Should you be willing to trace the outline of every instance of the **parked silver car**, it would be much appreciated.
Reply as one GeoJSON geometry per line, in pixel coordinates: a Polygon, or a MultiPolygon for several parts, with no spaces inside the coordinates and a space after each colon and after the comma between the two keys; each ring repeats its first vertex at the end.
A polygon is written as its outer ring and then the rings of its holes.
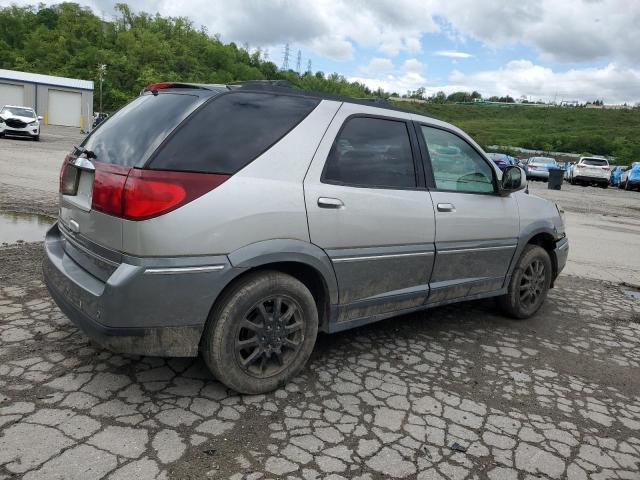
{"type": "Polygon", "coordinates": [[[550,157],[531,157],[525,161],[525,169],[527,178],[530,179],[548,181],[549,177],[549,169],[558,167],[555,159],[550,157]]]}
{"type": "Polygon", "coordinates": [[[144,93],[100,125],[66,159],[61,169],[59,222],[46,234],[45,281],[55,301],[77,326],[102,346],[119,352],[167,356],[202,356],[214,375],[227,386],[244,393],[266,392],[282,385],[303,368],[313,348],[318,331],[331,333],[401,314],[471,299],[497,297],[504,311],[517,319],[536,314],[567,258],[568,242],[559,209],[553,203],[525,193],[525,172],[513,165],[501,173],[472,139],[456,127],[428,117],[369,102],[327,97],[254,82],[241,85],[194,85],[163,83],[149,86],[144,93]]]}

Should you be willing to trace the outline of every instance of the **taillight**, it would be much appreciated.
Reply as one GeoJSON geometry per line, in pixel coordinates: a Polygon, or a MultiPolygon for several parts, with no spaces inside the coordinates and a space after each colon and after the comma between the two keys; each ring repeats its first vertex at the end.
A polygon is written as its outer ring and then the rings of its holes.
{"type": "Polygon", "coordinates": [[[131,220],[146,220],[167,213],[197,198],[220,185],[231,176],[225,175],[184,172],[147,170],[123,167],[95,162],[96,170],[93,191],[92,208],[107,214],[131,220]]]}
{"type": "Polygon", "coordinates": [[[113,216],[122,216],[123,210],[123,191],[130,169],[132,168],[94,161],[95,173],[93,185],[92,204],[91,208],[113,216]]]}
{"type": "Polygon", "coordinates": [[[64,189],[63,180],[65,172],[66,169],[70,158],[70,155],[66,155],[62,163],[59,175],[59,193],[63,193],[64,189]]]}

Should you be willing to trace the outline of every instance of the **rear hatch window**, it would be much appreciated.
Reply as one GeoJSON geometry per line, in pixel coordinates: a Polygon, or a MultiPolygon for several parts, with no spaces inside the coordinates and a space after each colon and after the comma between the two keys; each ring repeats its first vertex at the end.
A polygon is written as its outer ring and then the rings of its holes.
{"type": "Polygon", "coordinates": [[[147,161],[150,156],[171,131],[193,111],[201,101],[199,96],[180,93],[163,93],[155,94],[145,94],[135,99],[101,124],[97,129],[93,131],[81,145],[85,149],[91,151],[97,161],[112,164],[133,167],[140,167],[147,161]]]}
{"type": "Polygon", "coordinates": [[[320,101],[316,98],[266,93],[236,92],[218,96],[193,114],[175,133],[151,160],[148,166],[153,169],[225,174],[234,174],[271,147],[310,114],[320,101]]]}
{"type": "Polygon", "coordinates": [[[600,159],[583,159],[582,163],[583,165],[592,166],[608,166],[608,162],[606,160],[600,159]]]}

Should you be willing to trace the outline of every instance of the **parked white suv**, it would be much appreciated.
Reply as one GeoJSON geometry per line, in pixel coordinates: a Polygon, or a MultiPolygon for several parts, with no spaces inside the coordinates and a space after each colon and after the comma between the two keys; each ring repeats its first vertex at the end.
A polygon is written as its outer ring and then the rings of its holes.
{"type": "Polygon", "coordinates": [[[254,83],[239,85],[191,85],[167,83],[151,85],[142,95],[98,126],[65,160],[60,177],[60,215],[45,240],[44,279],[58,306],[88,335],[107,348],[120,352],[164,356],[202,356],[216,377],[226,385],[242,393],[261,393],[280,387],[303,368],[313,348],[318,331],[333,333],[390,317],[455,302],[496,296],[505,312],[514,318],[528,318],[537,312],[566,261],[569,245],[557,205],[524,192],[526,181],[522,168],[508,165],[503,174],[469,136],[451,124],[382,104],[309,93],[254,83]]]}
{"type": "Polygon", "coordinates": [[[607,188],[610,183],[610,175],[611,175],[609,163],[606,159],[594,157],[581,157],[577,163],[571,166],[568,176],[569,182],[574,185],[578,184],[587,185],[596,184],[603,188],[607,188]]]}
{"type": "Polygon", "coordinates": [[[32,108],[21,106],[17,106],[5,105],[0,111],[0,138],[6,135],[23,136],[29,137],[35,140],[39,140],[40,130],[40,122],[43,118],[38,116],[32,108]]]}

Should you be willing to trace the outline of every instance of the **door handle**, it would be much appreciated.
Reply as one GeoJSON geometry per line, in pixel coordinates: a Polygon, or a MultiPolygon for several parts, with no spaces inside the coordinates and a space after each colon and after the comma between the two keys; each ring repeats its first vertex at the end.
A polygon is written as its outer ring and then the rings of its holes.
{"type": "Polygon", "coordinates": [[[455,212],[456,210],[454,205],[450,203],[438,203],[437,206],[437,210],[440,212],[455,212]]]}
{"type": "Polygon", "coordinates": [[[318,207],[322,208],[333,209],[339,209],[344,207],[344,203],[339,199],[335,198],[323,197],[319,197],[317,201],[318,207]]]}

